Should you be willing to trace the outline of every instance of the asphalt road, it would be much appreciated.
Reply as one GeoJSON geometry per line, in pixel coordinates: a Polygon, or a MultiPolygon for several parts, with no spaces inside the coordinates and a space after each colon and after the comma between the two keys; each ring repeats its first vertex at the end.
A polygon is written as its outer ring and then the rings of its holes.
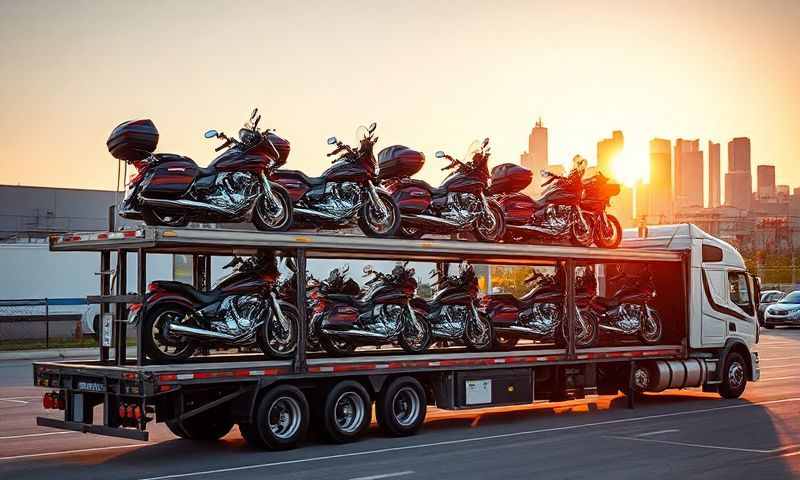
{"type": "Polygon", "coordinates": [[[624,397],[593,397],[582,401],[458,412],[431,410],[422,433],[408,438],[387,438],[374,431],[358,443],[334,446],[312,438],[304,448],[286,452],[265,452],[248,448],[235,429],[221,441],[204,445],[174,438],[160,423],[153,427],[150,443],[138,442],[35,427],[34,416],[48,413],[40,407],[42,390],[32,387],[30,362],[0,363],[0,479],[49,478],[68,479],[248,479],[281,478],[341,480],[417,479],[616,478],[727,478],[769,479],[800,477],[800,374],[795,366],[800,364],[800,329],[765,331],[759,349],[762,360],[762,381],[750,384],[741,400],[727,400],[695,390],[648,395],[632,411],[625,408],[624,397]]]}

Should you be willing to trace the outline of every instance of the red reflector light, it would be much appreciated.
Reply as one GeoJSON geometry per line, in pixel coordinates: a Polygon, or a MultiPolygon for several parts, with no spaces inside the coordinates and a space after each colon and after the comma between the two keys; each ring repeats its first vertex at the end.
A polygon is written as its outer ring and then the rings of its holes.
{"type": "Polygon", "coordinates": [[[142,417],[142,412],[140,406],[136,405],[133,409],[133,418],[137,420],[140,420],[142,417]]]}
{"type": "Polygon", "coordinates": [[[45,394],[44,395],[42,401],[43,407],[46,409],[52,409],[53,407],[53,400],[49,393],[45,394]]]}
{"type": "Polygon", "coordinates": [[[57,408],[60,410],[64,410],[65,408],[65,401],[63,397],[64,396],[59,396],[59,397],[57,401],[57,408]]]}
{"type": "Polygon", "coordinates": [[[134,314],[139,311],[142,307],[142,304],[137,304],[131,304],[128,306],[129,312],[130,314],[134,314]]]}
{"type": "Polygon", "coordinates": [[[134,418],[135,410],[135,409],[134,405],[128,405],[126,411],[126,417],[129,418],[134,418]]]}
{"type": "Polygon", "coordinates": [[[126,407],[124,404],[120,404],[119,408],[118,409],[118,416],[121,418],[125,418],[126,416],[126,407]]]}

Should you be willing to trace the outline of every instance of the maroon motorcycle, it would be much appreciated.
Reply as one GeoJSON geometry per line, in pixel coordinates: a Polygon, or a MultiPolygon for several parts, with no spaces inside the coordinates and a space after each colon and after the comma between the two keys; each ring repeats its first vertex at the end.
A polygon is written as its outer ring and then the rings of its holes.
{"type": "Polygon", "coordinates": [[[327,143],[336,147],[328,156],[337,156],[332,165],[319,177],[308,177],[303,172],[294,170],[277,170],[275,178],[289,193],[294,207],[295,225],[303,227],[334,229],[345,228],[357,223],[366,236],[377,237],[393,237],[400,225],[400,213],[392,197],[378,187],[379,167],[373,153],[374,146],[378,139],[374,134],[377,125],[373,123],[368,127],[359,127],[356,134],[359,148],[353,148],[331,136],[327,143]]]}
{"type": "Polygon", "coordinates": [[[270,179],[273,171],[287,162],[290,149],[290,143],[269,129],[259,130],[260,116],[255,108],[248,122],[239,132],[239,139],[233,138],[211,129],[205,133],[205,138],[218,138],[225,141],[214,151],[226,150],[204,168],[197,165],[191,158],[173,154],[154,153],[160,135],[151,120],[125,122],[114,129],[106,143],[112,156],[135,166],[137,173],[128,184],[125,197],[118,209],[120,215],[125,218],[144,220],[147,225],[185,226],[191,221],[217,223],[251,221],[262,231],[284,231],[290,228],[292,221],[292,207],[288,192],[281,186],[270,179]]]}
{"type": "Polygon", "coordinates": [[[436,152],[436,157],[447,159],[450,163],[441,170],[454,170],[437,189],[422,180],[409,178],[424,164],[424,156],[403,147],[393,147],[383,150],[379,155],[384,186],[398,204],[402,217],[400,236],[407,238],[419,238],[426,234],[443,234],[466,233],[474,234],[480,241],[496,242],[502,240],[506,228],[501,206],[487,196],[489,179],[488,162],[490,151],[488,138],[481,143],[473,142],[463,162],[441,151],[436,152]]]}
{"type": "Polygon", "coordinates": [[[513,164],[504,164],[493,168],[490,191],[494,199],[501,205],[506,221],[506,240],[513,242],[532,240],[569,241],[578,246],[589,246],[594,243],[602,248],[615,248],[622,240],[622,231],[619,221],[605,210],[611,198],[619,193],[619,184],[610,183],[601,173],[587,180],[582,179],[587,165],[585,159],[576,156],[574,166],[567,176],[561,176],[545,171],[540,172],[547,178],[544,184],[545,190],[541,198],[536,200],[521,192],[532,180],[532,173],[523,167],[513,164]]]}
{"type": "Polygon", "coordinates": [[[173,281],[155,281],[150,284],[143,304],[135,304],[130,306],[130,324],[135,325],[142,321],[144,352],[150,359],[161,362],[173,362],[188,359],[199,347],[214,348],[247,347],[258,346],[267,357],[280,359],[292,357],[297,345],[299,322],[297,309],[289,303],[278,299],[277,283],[278,271],[274,256],[270,254],[260,254],[246,260],[236,257],[224,268],[235,267],[232,273],[223,279],[211,291],[199,291],[190,285],[173,281]]]}

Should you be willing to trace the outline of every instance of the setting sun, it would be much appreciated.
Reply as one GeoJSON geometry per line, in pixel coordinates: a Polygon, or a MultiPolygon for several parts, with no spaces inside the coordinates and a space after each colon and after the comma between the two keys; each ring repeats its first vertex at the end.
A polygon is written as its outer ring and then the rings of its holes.
{"type": "Polygon", "coordinates": [[[613,177],[620,182],[629,187],[633,186],[638,182],[649,183],[649,164],[648,160],[649,156],[645,142],[636,141],[626,145],[616,158],[613,159],[613,177]]]}

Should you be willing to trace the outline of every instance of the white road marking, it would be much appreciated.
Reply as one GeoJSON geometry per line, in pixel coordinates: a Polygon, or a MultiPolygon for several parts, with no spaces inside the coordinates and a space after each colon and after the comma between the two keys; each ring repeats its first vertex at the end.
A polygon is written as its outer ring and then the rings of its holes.
{"type": "Polygon", "coordinates": [[[414,471],[402,471],[400,472],[388,473],[384,474],[380,474],[369,476],[353,478],[349,480],[376,480],[380,479],[396,477],[409,475],[415,473],[414,471]]]}
{"type": "Polygon", "coordinates": [[[17,397],[8,397],[0,398],[0,400],[10,401],[13,400],[18,400],[37,399],[42,397],[40,396],[21,396],[17,397]]]}
{"type": "Polygon", "coordinates": [[[21,400],[11,399],[0,399],[0,401],[13,403],[24,404],[28,404],[31,402],[21,400]]]}
{"type": "Polygon", "coordinates": [[[758,382],[765,382],[782,380],[786,380],[791,379],[800,378],[800,375],[796,375],[794,376],[779,377],[773,378],[760,379],[758,382]]]}
{"type": "Polygon", "coordinates": [[[787,360],[800,359],[800,356],[789,356],[787,357],[779,357],[765,358],[761,358],[760,357],[759,362],[781,360],[787,360]]]}
{"type": "Polygon", "coordinates": [[[795,364],[787,364],[783,365],[779,365],[761,366],[760,369],[761,370],[769,369],[782,368],[796,367],[799,365],[795,364]]]}
{"type": "Polygon", "coordinates": [[[80,432],[70,431],[60,431],[56,432],[46,432],[40,433],[26,434],[7,436],[0,437],[0,441],[1,440],[24,438],[43,436],[61,435],[68,434],[74,434],[80,432]]]}
{"type": "Polygon", "coordinates": [[[675,441],[671,441],[654,439],[622,436],[606,436],[606,438],[612,438],[622,440],[626,440],[661,444],[690,447],[743,452],[750,453],[759,453],[764,454],[775,453],[786,450],[792,449],[800,445],[800,444],[796,444],[774,448],[775,449],[754,449],[701,444],[675,441]]]}
{"type": "Polygon", "coordinates": [[[148,444],[133,444],[131,445],[125,445],[101,447],[72,450],[49,452],[38,453],[4,457],[0,457],[0,461],[4,461],[39,457],[66,454],[86,453],[87,452],[108,450],[141,447],[148,444]]]}
{"type": "Polygon", "coordinates": [[[677,429],[665,429],[667,430],[662,430],[651,432],[642,433],[635,436],[638,437],[645,437],[658,435],[662,434],[679,432],[681,430],[677,429]]]}
{"type": "Polygon", "coordinates": [[[161,480],[199,476],[250,470],[279,466],[355,457],[385,453],[475,442],[532,435],[542,433],[574,430],[591,427],[629,423],[657,419],[751,407],[800,401],[800,396],[783,399],[751,403],[747,403],[702,409],[611,420],[517,432],[444,441],[347,453],[259,464],[255,464],[184,473],[158,476],[145,478],[139,480],[161,480]]]}

